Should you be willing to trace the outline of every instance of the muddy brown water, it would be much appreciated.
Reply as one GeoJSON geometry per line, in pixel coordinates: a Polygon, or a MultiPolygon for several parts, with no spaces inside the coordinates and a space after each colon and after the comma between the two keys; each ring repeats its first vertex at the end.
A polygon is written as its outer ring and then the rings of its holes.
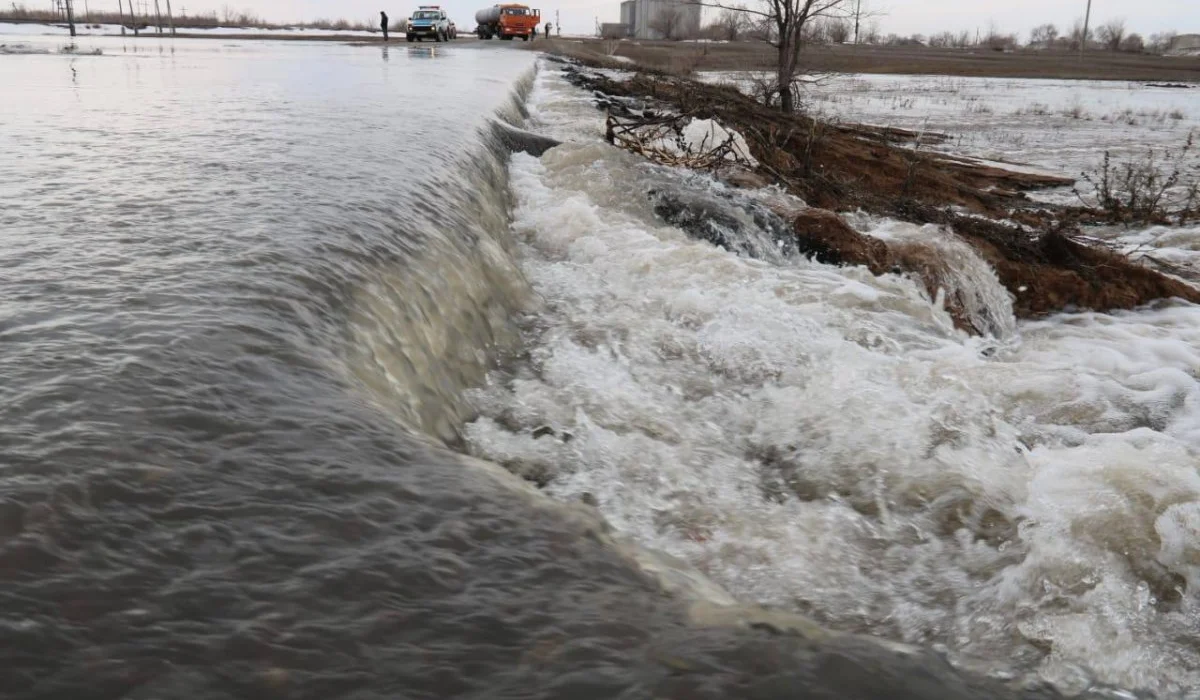
{"type": "Polygon", "coordinates": [[[456,440],[457,392],[482,377],[495,351],[513,348],[511,321],[528,289],[515,271],[491,264],[504,255],[509,195],[502,150],[485,125],[490,118],[520,120],[520,101],[512,89],[534,68],[532,53],[428,47],[363,49],[335,45],[89,40],[102,56],[63,56],[49,39],[30,39],[30,51],[0,60],[4,148],[0,152],[0,693],[5,698],[729,698],[931,698],[1008,696],[986,682],[963,680],[935,655],[890,651],[854,637],[815,641],[763,622],[755,627],[694,626],[685,596],[671,595],[635,565],[588,512],[557,505],[444,446],[456,440]]]}

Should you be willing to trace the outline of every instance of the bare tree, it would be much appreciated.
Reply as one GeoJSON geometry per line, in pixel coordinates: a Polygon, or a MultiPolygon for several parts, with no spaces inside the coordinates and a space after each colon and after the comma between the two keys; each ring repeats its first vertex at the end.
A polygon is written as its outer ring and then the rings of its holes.
{"type": "Polygon", "coordinates": [[[1146,51],[1157,54],[1161,54],[1167,52],[1172,46],[1177,35],[1174,31],[1151,34],[1145,47],[1146,51]]]}
{"type": "Polygon", "coordinates": [[[946,31],[941,32],[941,33],[930,35],[928,39],[928,45],[933,48],[949,48],[953,46],[954,36],[952,32],[946,31]]]}
{"type": "Polygon", "coordinates": [[[879,44],[881,31],[879,23],[876,19],[863,25],[860,37],[860,41],[866,44],[875,45],[879,44]]]}
{"type": "Polygon", "coordinates": [[[827,43],[827,30],[826,23],[822,21],[814,21],[808,23],[802,32],[801,39],[802,43],[827,43]]]}
{"type": "Polygon", "coordinates": [[[1126,34],[1126,23],[1124,18],[1113,18],[1101,25],[1097,31],[1097,35],[1099,39],[1109,50],[1114,52],[1119,50],[1126,34]]]}
{"type": "Polygon", "coordinates": [[[998,51],[1009,49],[1014,49],[1018,43],[1016,35],[1012,34],[1002,34],[995,22],[989,22],[988,32],[983,41],[984,45],[993,50],[998,51]]]}
{"type": "Polygon", "coordinates": [[[1120,47],[1121,51],[1131,53],[1143,53],[1145,50],[1145,42],[1141,35],[1133,33],[1125,37],[1120,47]]]}
{"type": "Polygon", "coordinates": [[[985,45],[989,44],[991,39],[1000,35],[999,27],[995,20],[989,20],[987,30],[982,42],[985,45]]]}
{"type": "Polygon", "coordinates": [[[649,28],[658,33],[665,39],[675,41],[681,39],[681,31],[683,27],[683,14],[679,7],[668,5],[649,22],[649,28]]]}
{"type": "Polygon", "coordinates": [[[828,21],[826,28],[826,37],[831,43],[842,44],[846,43],[850,39],[851,31],[851,25],[847,20],[840,18],[833,18],[828,21]]]}
{"type": "Polygon", "coordinates": [[[730,42],[737,41],[747,28],[748,18],[744,11],[744,6],[738,6],[743,9],[728,9],[721,11],[714,25],[716,27],[718,36],[730,42]]]}
{"type": "Polygon", "coordinates": [[[750,17],[765,19],[768,25],[768,42],[777,50],[776,85],[781,112],[794,112],[796,107],[796,80],[799,74],[801,53],[805,40],[805,32],[810,22],[821,17],[845,17],[852,0],[761,0],[758,8],[736,8],[714,3],[707,6],[738,11],[750,17]]]}
{"type": "Polygon", "coordinates": [[[1030,44],[1042,44],[1050,48],[1054,43],[1058,36],[1058,30],[1055,25],[1047,23],[1034,28],[1030,33],[1030,44]]]}

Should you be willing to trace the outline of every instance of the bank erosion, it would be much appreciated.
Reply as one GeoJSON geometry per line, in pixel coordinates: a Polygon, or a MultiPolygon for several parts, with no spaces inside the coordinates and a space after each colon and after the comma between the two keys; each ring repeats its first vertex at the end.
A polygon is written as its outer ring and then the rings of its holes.
{"type": "MultiPolygon", "coordinates": [[[[1030,199],[1031,190],[1070,187],[1072,178],[1017,169],[921,148],[946,136],[853,124],[831,124],[802,113],[785,114],[733,88],[561,48],[557,57],[571,82],[593,93],[598,107],[607,113],[609,141],[653,157],[627,135],[693,120],[712,120],[742,135],[749,154],[742,165],[729,167],[727,161],[693,162],[733,186],[757,188],[776,184],[808,205],[776,206],[776,213],[790,221],[797,249],[825,263],[866,266],[874,274],[907,273],[922,280],[933,299],[941,289],[944,264],[933,249],[896,245],[855,231],[839,213],[858,212],[940,227],[943,236],[967,242],[988,263],[1013,297],[1013,312],[1020,319],[1068,309],[1112,310],[1133,308],[1161,299],[1181,299],[1200,304],[1200,290],[1183,280],[1131,260],[1110,248],[1093,244],[1080,227],[1103,220],[1104,212],[1085,206],[1052,206],[1030,199]],[[622,72],[596,71],[594,67],[623,68],[622,72]]],[[[974,334],[987,332],[971,321],[959,298],[945,298],[944,303],[958,327],[974,334]]]]}

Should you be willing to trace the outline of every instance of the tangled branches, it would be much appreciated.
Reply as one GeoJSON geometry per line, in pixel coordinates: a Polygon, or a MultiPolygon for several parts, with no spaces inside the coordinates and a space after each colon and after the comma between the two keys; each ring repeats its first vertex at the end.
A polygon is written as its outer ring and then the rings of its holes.
{"type": "Polygon", "coordinates": [[[606,123],[606,141],[660,164],[702,170],[711,170],[734,163],[753,167],[755,163],[743,139],[738,133],[725,129],[714,121],[695,119],[685,115],[619,117],[609,114],[606,123]]]}

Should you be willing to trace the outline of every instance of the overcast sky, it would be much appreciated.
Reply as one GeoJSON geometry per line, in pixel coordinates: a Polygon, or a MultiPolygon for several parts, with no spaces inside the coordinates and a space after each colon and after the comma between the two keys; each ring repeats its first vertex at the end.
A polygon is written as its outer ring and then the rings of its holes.
{"type": "MultiPolygon", "coordinates": [[[[992,21],[1004,33],[1020,32],[1023,41],[1032,26],[1052,21],[1065,31],[1085,10],[1086,0],[867,0],[880,14],[878,20],[882,33],[927,34],[948,30],[986,31],[992,21]]],[[[173,5],[193,13],[202,10],[221,10],[222,6],[251,10],[269,20],[288,21],[323,18],[344,18],[362,21],[377,19],[379,10],[385,10],[393,19],[405,16],[421,3],[397,0],[175,0],[173,5]]],[[[1115,17],[1125,17],[1130,30],[1145,34],[1170,30],[1182,33],[1200,32],[1200,0],[1093,0],[1093,24],[1115,17]]],[[[535,0],[530,6],[541,8],[544,20],[552,21],[556,10],[560,12],[564,33],[592,33],[595,21],[617,21],[619,17],[619,0],[599,2],[592,0],[535,0]]],[[[473,27],[474,12],[499,0],[442,0],[442,4],[461,27],[473,27]]],[[[90,0],[93,7],[115,4],[115,0],[90,0]]],[[[736,0],[752,7],[762,0],[736,0]]]]}

